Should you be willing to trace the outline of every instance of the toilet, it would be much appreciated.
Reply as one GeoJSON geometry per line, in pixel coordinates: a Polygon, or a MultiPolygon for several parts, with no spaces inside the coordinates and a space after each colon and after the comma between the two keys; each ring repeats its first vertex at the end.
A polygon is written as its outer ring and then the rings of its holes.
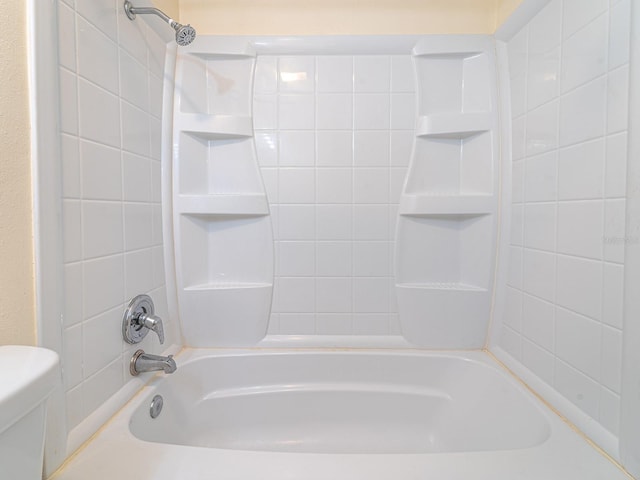
{"type": "Polygon", "coordinates": [[[24,346],[0,346],[0,478],[15,480],[38,480],[42,478],[46,407],[46,401],[56,387],[60,385],[61,378],[58,355],[54,352],[43,348],[24,346]]]}

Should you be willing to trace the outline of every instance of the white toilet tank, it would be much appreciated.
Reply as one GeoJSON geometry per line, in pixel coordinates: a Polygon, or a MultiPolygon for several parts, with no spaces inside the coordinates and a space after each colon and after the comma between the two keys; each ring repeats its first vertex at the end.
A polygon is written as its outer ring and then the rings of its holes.
{"type": "Polygon", "coordinates": [[[60,372],[58,356],[55,352],[43,348],[23,346],[0,346],[0,479],[15,480],[38,480],[42,478],[44,438],[47,398],[60,383],[60,372]]]}

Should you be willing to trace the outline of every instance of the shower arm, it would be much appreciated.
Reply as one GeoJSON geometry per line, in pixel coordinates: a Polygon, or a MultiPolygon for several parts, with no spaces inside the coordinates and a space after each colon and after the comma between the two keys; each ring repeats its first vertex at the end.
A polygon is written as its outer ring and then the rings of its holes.
{"type": "Polygon", "coordinates": [[[143,15],[146,14],[153,14],[158,16],[175,29],[176,25],[180,25],[179,23],[171,18],[159,9],[151,7],[135,7],[128,1],[126,1],[124,6],[127,16],[130,20],[134,20],[136,15],[139,14],[143,15]]]}

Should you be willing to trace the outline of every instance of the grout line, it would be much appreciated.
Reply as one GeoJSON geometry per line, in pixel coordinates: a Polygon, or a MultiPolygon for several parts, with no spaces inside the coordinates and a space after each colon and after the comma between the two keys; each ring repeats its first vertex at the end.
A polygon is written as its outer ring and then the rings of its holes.
{"type": "MultiPolygon", "coordinates": [[[[524,287],[525,270],[524,257],[525,231],[525,200],[526,196],[525,187],[526,165],[528,160],[527,153],[528,129],[527,127],[529,118],[528,103],[528,85],[529,63],[529,24],[523,28],[526,28],[525,37],[525,48],[526,54],[524,78],[524,106],[523,121],[524,135],[523,143],[524,155],[521,160],[522,175],[520,188],[521,192],[522,203],[520,215],[521,219],[520,232],[522,254],[520,259],[521,263],[520,269],[522,278],[522,287],[524,287]]],[[[518,332],[519,342],[519,359],[524,365],[523,352],[523,341],[525,326],[524,297],[522,296],[520,304],[521,331],[518,332]]],[[[513,175],[512,177],[512,190],[513,188],[513,175]]],[[[513,214],[511,213],[511,220],[513,220],[513,214]]]]}
{"type": "Polygon", "coordinates": [[[558,260],[560,256],[558,252],[560,225],[560,157],[559,153],[561,149],[561,127],[560,122],[562,107],[562,96],[563,62],[562,62],[564,47],[563,35],[564,15],[564,0],[560,0],[560,43],[558,47],[559,54],[558,71],[558,80],[556,86],[556,98],[558,102],[557,112],[558,118],[558,122],[556,128],[556,136],[558,143],[556,148],[555,165],[555,221],[554,244],[554,287],[553,302],[554,306],[553,311],[553,325],[552,344],[553,350],[552,355],[553,359],[551,377],[552,387],[555,389],[557,375],[557,366],[558,324],[557,311],[559,307],[558,302],[558,260]]]}
{"type": "MultiPolygon", "coordinates": [[[[605,95],[604,128],[604,160],[602,164],[601,192],[602,214],[601,222],[603,239],[607,237],[607,223],[606,174],[608,170],[607,166],[608,160],[607,140],[606,140],[609,127],[609,117],[608,113],[609,99],[609,67],[610,19],[611,8],[609,4],[604,14],[606,17],[606,24],[605,28],[607,40],[607,47],[605,53],[605,63],[607,72],[605,78],[605,95]]],[[[604,352],[604,317],[605,293],[606,289],[604,272],[605,268],[606,250],[606,242],[602,241],[601,252],[602,261],[600,267],[600,277],[601,281],[600,302],[599,341],[598,378],[597,382],[599,386],[598,403],[598,422],[602,423],[602,400],[604,384],[602,380],[603,376],[604,352]]],[[[599,15],[594,22],[601,17],[599,15]]]]}
{"type": "Polygon", "coordinates": [[[354,270],[354,257],[355,247],[354,243],[355,231],[355,193],[356,141],[356,55],[350,56],[352,77],[351,82],[351,87],[352,95],[351,99],[352,107],[351,130],[351,162],[350,166],[352,174],[351,177],[351,190],[350,215],[351,219],[349,244],[350,266],[349,272],[351,293],[349,316],[349,334],[353,335],[355,332],[355,289],[356,283],[353,278],[354,270]]]}
{"type": "MultiPolygon", "coordinates": [[[[84,240],[83,229],[85,224],[82,205],[84,197],[83,167],[83,163],[81,144],[81,133],[80,126],[82,123],[80,117],[80,89],[79,76],[80,64],[78,42],[78,19],[80,16],[74,4],[73,10],[74,14],[74,34],[76,47],[75,52],[76,73],[74,71],[75,83],[76,105],[77,133],[78,138],[77,147],[77,151],[79,168],[80,222],[80,257],[82,265],[81,270],[81,279],[82,283],[81,292],[81,311],[80,320],[77,324],[80,329],[80,337],[81,345],[84,346],[84,326],[86,306],[85,289],[86,283],[84,259],[85,254],[84,249],[84,240]]],[[[84,384],[85,378],[85,360],[82,348],[79,357],[81,379],[78,385],[80,386],[80,405],[83,417],[86,417],[85,406],[84,384]]],[[[63,361],[62,369],[64,374],[64,363],[63,361]]],[[[63,346],[63,351],[68,351],[63,346]]],[[[62,214],[64,218],[64,208],[62,214]]],[[[67,421],[65,417],[65,425],[67,421]]]]}

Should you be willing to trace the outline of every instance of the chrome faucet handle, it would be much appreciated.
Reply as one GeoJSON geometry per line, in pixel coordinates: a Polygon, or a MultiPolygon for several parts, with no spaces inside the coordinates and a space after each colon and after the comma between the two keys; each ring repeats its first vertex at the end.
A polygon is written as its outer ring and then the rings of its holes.
{"type": "Polygon", "coordinates": [[[150,330],[154,331],[158,336],[160,344],[163,344],[165,339],[163,327],[163,323],[161,318],[151,313],[141,313],[137,318],[137,323],[150,330]]]}
{"type": "Polygon", "coordinates": [[[122,331],[124,340],[128,343],[133,344],[139,343],[147,334],[151,330],[155,332],[158,336],[160,343],[163,344],[165,339],[163,324],[161,318],[155,315],[155,309],[152,299],[147,295],[138,295],[131,300],[123,316],[122,331]]]}

